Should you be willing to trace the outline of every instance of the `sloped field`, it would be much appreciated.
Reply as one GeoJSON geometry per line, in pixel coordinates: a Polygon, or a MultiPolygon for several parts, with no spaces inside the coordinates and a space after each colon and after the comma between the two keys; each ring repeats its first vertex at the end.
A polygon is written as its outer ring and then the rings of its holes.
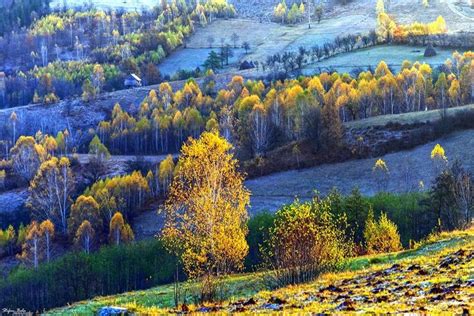
{"type": "MultiPolygon", "coordinates": [[[[277,311],[282,311],[286,314],[295,314],[303,312],[320,313],[339,313],[356,312],[381,314],[388,313],[443,313],[456,314],[469,313],[474,307],[474,281],[472,277],[472,270],[474,266],[474,244],[470,241],[467,245],[455,247],[448,247],[454,240],[446,240],[430,246],[437,250],[435,254],[425,256],[424,251],[420,251],[417,256],[411,257],[409,252],[405,253],[409,258],[397,262],[354,272],[348,272],[325,275],[314,283],[300,286],[292,286],[272,292],[264,291],[249,299],[237,301],[224,307],[224,311],[250,313],[273,313],[277,311]]],[[[425,251],[429,252],[429,246],[425,251]]]]}
{"type": "Polygon", "coordinates": [[[441,144],[444,148],[449,161],[460,159],[466,169],[474,173],[474,130],[461,131],[433,142],[415,148],[411,150],[388,154],[382,157],[358,160],[353,160],[341,163],[323,165],[312,168],[278,173],[246,181],[247,188],[252,192],[251,203],[251,214],[265,210],[275,211],[284,204],[292,202],[296,196],[302,200],[310,199],[316,190],[324,195],[336,186],[343,193],[348,194],[355,187],[359,187],[363,195],[373,195],[383,189],[389,192],[405,192],[428,189],[436,173],[435,166],[430,158],[431,151],[437,143],[441,144]],[[385,187],[381,187],[372,174],[372,168],[378,158],[384,159],[391,173],[385,187]]]}
{"type": "MultiPolygon", "coordinates": [[[[279,313],[290,314],[317,312],[328,313],[367,312],[385,313],[389,312],[414,313],[440,313],[459,314],[474,309],[474,286],[472,276],[474,265],[474,230],[443,234],[435,240],[417,249],[395,253],[353,258],[347,262],[346,271],[322,275],[319,279],[312,283],[296,286],[291,286],[273,291],[266,290],[265,275],[261,273],[232,276],[225,280],[225,302],[203,306],[187,305],[186,309],[193,314],[212,313],[229,314],[279,313]]],[[[103,306],[121,306],[137,314],[157,315],[181,312],[173,310],[173,285],[166,285],[147,290],[127,293],[84,301],[65,308],[49,311],[50,315],[74,314],[81,315],[96,313],[103,306]]],[[[191,293],[196,290],[196,283],[183,284],[182,292],[191,293]]]]}
{"type": "Polygon", "coordinates": [[[309,75],[319,72],[334,70],[338,72],[346,73],[351,73],[352,70],[359,69],[367,70],[369,68],[375,69],[381,60],[385,61],[388,65],[395,72],[399,71],[404,60],[407,60],[413,63],[416,62],[429,64],[434,68],[443,64],[447,59],[452,57],[452,53],[456,51],[455,49],[436,48],[437,55],[432,57],[424,57],[425,47],[419,47],[396,45],[382,45],[370,48],[362,49],[348,53],[343,53],[327,59],[306,66],[303,70],[304,74],[309,75]]]}

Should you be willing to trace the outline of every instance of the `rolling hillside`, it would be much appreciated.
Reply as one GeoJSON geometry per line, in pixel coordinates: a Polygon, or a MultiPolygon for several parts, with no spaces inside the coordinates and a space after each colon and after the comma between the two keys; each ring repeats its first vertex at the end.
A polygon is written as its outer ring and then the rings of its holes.
{"type": "MultiPolygon", "coordinates": [[[[251,203],[251,213],[255,213],[265,210],[275,211],[284,204],[292,202],[297,197],[302,200],[310,199],[314,194],[315,190],[320,193],[325,194],[335,187],[343,193],[348,194],[353,188],[358,187],[364,195],[375,195],[380,189],[371,173],[376,159],[381,158],[386,162],[390,172],[390,176],[385,191],[399,193],[428,189],[436,173],[434,165],[430,159],[431,150],[438,143],[444,147],[449,161],[461,160],[465,168],[474,173],[474,157],[465,153],[474,151],[474,129],[457,132],[436,140],[409,150],[391,153],[378,157],[348,161],[340,163],[322,165],[311,168],[280,172],[246,181],[247,188],[252,192],[251,203]]],[[[386,125],[390,123],[405,124],[432,122],[440,119],[439,111],[420,112],[379,116],[361,120],[345,123],[347,130],[368,130],[386,125]]],[[[453,115],[462,111],[474,111],[474,105],[468,105],[463,107],[449,109],[448,114],[453,115]]]]}
{"type": "MultiPolygon", "coordinates": [[[[305,312],[320,312],[324,313],[345,312],[412,312],[446,312],[459,314],[474,309],[474,291],[472,275],[474,267],[474,229],[463,232],[445,233],[415,250],[411,250],[395,253],[353,258],[348,261],[345,270],[338,273],[324,274],[314,282],[305,285],[291,286],[272,291],[266,290],[265,278],[263,273],[231,276],[226,281],[226,296],[224,303],[202,306],[187,306],[188,310],[200,313],[211,312],[230,313],[273,313],[279,310],[289,314],[305,312]]],[[[78,315],[95,313],[103,306],[117,306],[124,307],[133,312],[155,315],[172,312],[173,298],[173,285],[165,285],[148,290],[127,293],[80,302],[71,306],[50,311],[47,315],[74,314],[78,315]]],[[[193,283],[185,283],[182,289],[190,294],[197,285],[193,283]]]]}
{"type": "Polygon", "coordinates": [[[387,164],[390,174],[386,189],[387,192],[401,193],[411,191],[428,189],[436,174],[435,167],[430,158],[433,147],[438,143],[443,146],[450,162],[456,159],[461,160],[465,168],[474,173],[474,156],[465,154],[474,151],[474,130],[467,130],[453,134],[410,150],[392,153],[379,157],[357,160],[351,160],[343,163],[327,164],[307,169],[287,171],[249,180],[245,184],[252,193],[251,202],[251,212],[255,213],[265,210],[275,211],[284,204],[292,202],[295,197],[304,200],[310,199],[316,190],[324,195],[336,186],[342,193],[347,194],[355,187],[359,188],[363,195],[374,195],[381,189],[372,175],[372,169],[376,160],[381,157],[387,164]]]}

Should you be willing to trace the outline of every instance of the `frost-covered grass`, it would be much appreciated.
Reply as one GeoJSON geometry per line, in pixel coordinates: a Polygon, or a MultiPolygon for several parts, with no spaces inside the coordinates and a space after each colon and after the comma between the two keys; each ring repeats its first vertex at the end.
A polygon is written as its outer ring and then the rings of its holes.
{"type": "Polygon", "coordinates": [[[309,75],[318,72],[333,70],[340,72],[350,72],[359,68],[366,70],[370,67],[373,71],[381,60],[385,61],[394,72],[398,72],[404,59],[412,62],[426,63],[432,65],[434,68],[444,63],[447,59],[452,57],[454,49],[436,48],[437,55],[432,57],[424,57],[424,47],[419,47],[399,45],[383,45],[364,49],[360,49],[353,52],[339,54],[333,57],[308,65],[304,68],[303,73],[309,75]]]}
{"type": "MultiPolygon", "coordinates": [[[[211,51],[215,51],[218,55],[221,49],[215,45],[221,46],[216,43],[213,48],[184,48],[174,52],[171,55],[164,59],[164,61],[158,65],[160,72],[164,75],[168,75],[173,76],[178,70],[184,70],[188,71],[195,70],[198,66],[201,70],[205,70],[204,69],[203,65],[211,51]]],[[[237,48],[236,49],[232,48],[233,57],[229,58],[229,64],[233,64],[238,62],[245,55],[245,51],[243,49],[237,48]]]]}
{"type": "Polygon", "coordinates": [[[151,0],[87,0],[52,0],[50,3],[50,7],[54,9],[57,8],[62,8],[65,6],[68,8],[80,8],[88,6],[92,6],[96,8],[104,10],[111,9],[119,10],[136,11],[140,11],[143,9],[151,9],[157,5],[157,1],[151,0]]]}
{"type": "Polygon", "coordinates": [[[232,44],[231,40],[231,36],[234,32],[239,36],[238,47],[245,41],[249,43],[251,48],[250,53],[246,58],[251,60],[264,61],[267,56],[290,50],[297,50],[299,46],[304,46],[308,48],[316,44],[320,45],[333,40],[338,36],[359,33],[367,33],[375,27],[375,19],[371,19],[359,13],[349,13],[343,16],[335,17],[327,20],[323,20],[320,24],[314,24],[309,30],[307,24],[302,24],[291,26],[268,22],[260,23],[254,20],[242,19],[217,20],[203,28],[198,28],[193,36],[188,40],[187,47],[192,48],[206,48],[209,46],[208,41],[208,37],[213,37],[215,41],[214,45],[218,45],[222,37],[227,43],[232,44]]]}
{"type": "MultiPolygon", "coordinates": [[[[457,266],[452,266],[450,271],[441,274],[438,265],[444,256],[451,255],[460,249],[474,252],[474,231],[472,230],[446,233],[433,237],[415,250],[410,250],[393,253],[358,257],[350,259],[345,266],[344,271],[325,274],[312,283],[286,287],[273,291],[267,288],[262,273],[237,275],[228,277],[224,282],[225,294],[223,303],[215,304],[225,311],[230,311],[234,303],[253,297],[256,303],[245,312],[273,312],[269,309],[260,309],[274,296],[287,302],[280,305],[288,312],[315,311],[336,307],[339,303],[335,297],[324,303],[318,303],[312,299],[324,292],[319,288],[333,285],[343,288],[347,286],[368,296],[372,296],[375,300],[365,306],[367,311],[374,308],[380,312],[386,307],[389,312],[398,305],[396,301],[388,305],[383,302],[378,302],[376,298],[387,292],[388,286],[379,294],[371,294],[372,283],[366,284],[371,276],[379,278],[377,284],[382,284],[386,281],[403,286],[405,281],[412,281],[414,286],[431,287],[437,284],[441,285],[453,282],[458,279],[464,282],[469,278],[469,267],[473,268],[472,261],[465,261],[457,266]],[[408,267],[417,264],[429,273],[425,275],[417,273],[418,269],[409,272],[408,267]],[[396,262],[401,268],[394,269],[390,267],[396,262]],[[393,270],[388,275],[384,275],[384,271],[389,271],[393,270]],[[306,304],[298,304],[304,300],[306,304]]],[[[168,308],[173,308],[173,285],[164,285],[152,289],[127,293],[105,297],[98,297],[90,300],[77,303],[65,308],[56,309],[46,314],[53,315],[80,315],[96,313],[101,306],[115,306],[126,307],[132,312],[154,315],[166,313],[168,308]]],[[[196,290],[196,283],[184,283],[181,292],[189,294],[196,290]]],[[[403,295],[407,289],[400,289],[395,293],[390,297],[403,299],[403,295]]],[[[418,300],[414,306],[429,306],[429,300],[418,300]]],[[[192,311],[195,307],[192,300],[188,297],[187,303],[192,311]]],[[[430,292],[426,289],[417,295],[421,296],[426,295],[430,292]]],[[[356,298],[356,294],[351,294],[350,298],[356,298]]],[[[442,302],[438,307],[446,307],[442,302]]],[[[459,295],[461,300],[467,296],[459,295]]],[[[446,299],[446,304],[450,303],[450,299],[446,299]]],[[[457,308],[454,304],[450,308],[457,308]]]]}
{"type": "MultiPolygon", "coordinates": [[[[381,115],[359,120],[351,121],[344,124],[348,128],[355,128],[359,129],[377,126],[383,126],[391,122],[393,123],[406,124],[421,123],[430,121],[431,122],[438,121],[441,117],[441,112],[438,110],[429,110],[431,111],[412,112],[390,115],[381,115]]],[[[454,115],[457,113],[465,111],[474,111],[474,104],[464,106],[456,107],[447,109],[447,115],[454,115]]]]}
{"type": "Polygon", "coordinates": [[[450,240],[443,240],[427,246],[439,245],[437,251],[428,251],[423,247],[417,251],[412,251],[395,254],[393,259],[385,260],[386,255],[376,256],[371,259],[377,263],[352,271],[325,274],[313,283],[287,287],[274,291],[261,292],[255,296],[256,306],[251,312],[257,312],[270,313],[269,304],[264,302],[278,301],[283,303],[278,306],[279,310],[284,310],[285,314],[306,313],[341,313],[345,314],[351,312],[383,314],[389,313],[436,314],[443,313],[456,314],[471,310],[474,306],[472,299],[473,289],[471,283],[473,263],[474,243],[472,231],[465,236],[460,235],[450,240]],[[449,263],[444,267],[444,261],[449,263]]]}
{"type": "MultiPolygon", "coordinates": [[[[347,194],[355,187],[359,187],[363,195],[374,195],[377,191],[377,186],[372,174],[372,168],[378,156],[370,159],[353,160],[341,163],[323,165],[306,169],[281,172],[247,181],[246,186],[252,192],[251,201],[251,214],[265,210],[275,211],[285,204],[290,203],[297,197],[302,200],[310,199],[316,190],[323,194],[327,194],[332,188],[337,187],[342,193],[347,194]]],[[[466,130],[426,144],[410,150],[387,154],[381,157],[387,164],[390,171],[390,175],[387,186],[387,192],[400,193],[419,188],[419,182],[423,182],[425,189],[430,186],[435,174],[435,168],[430,159],[430,154],[434,146],[439,143],[443,146],[450,161],[460,158],[466,170],[474,172],[474,155],[467,155],[466,153],[474,152],[474,130],[466,130]]]]}

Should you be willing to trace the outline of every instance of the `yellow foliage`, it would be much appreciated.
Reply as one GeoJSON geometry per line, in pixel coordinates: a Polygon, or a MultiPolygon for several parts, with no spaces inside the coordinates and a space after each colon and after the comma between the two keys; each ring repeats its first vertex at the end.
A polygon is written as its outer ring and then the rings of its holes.
{"type": "Polygon", "coordinates": [[[399,235],[397,226],[393,222],[389,220],[385,213],[382,213],[378,221],[375,220],[374,215],[372,210],[370,210],[366,223],[364,234],[364,238],[366,243],[366,247],[367,253],[372,254],[377,253],[392,252],[401,250],[402,248],[399,235]]]}
{"type": "Polygon", "coordinates": [[[447,161],[447,157],[446,157],[444,148],[439,144],[436,144],[431,153],[431,159],[434,160],[442,160],[447,161]]]}
{"type": "Polygon", "coordinates": [[[375,163],[372,169],[373,172],[377,172],[380,171],[384,173],[388,173],[389,171],[388,166],[387,168],[386,162],[382,159],[378,159],[375,163]]]}
{"type": "Polygon", "coordinates": [[[249,193],[243,186],[244,177],[237,170],[237,162],[231,153],[232,147],[226,140],[214,133],[204,132],[198,140],[190,139],[182,148],[175,177],[171,186],[169,196],[165,204],[166,221],[163,236],[170,250],[176,251],[183,262],[185,270],[191,278],[196,278],[226,273],[233,270],[242,268],[243,261],[249,249],[245,239],[247,231],[246,222],[248,217],[246,209],[249,203],[249,193]]]}

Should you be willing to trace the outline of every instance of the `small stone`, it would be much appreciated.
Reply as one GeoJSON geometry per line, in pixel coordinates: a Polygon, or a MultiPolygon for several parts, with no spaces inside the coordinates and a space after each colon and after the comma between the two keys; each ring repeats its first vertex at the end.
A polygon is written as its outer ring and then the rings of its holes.
{"type": "Polygon", "coordinates": [[[410,265],[407,269],[407,271],[411,271],[418,270],[420,269],[420,265],[416,264],[412,264],[414,265],[410,265]]]}
{"type": "Polygon", "coordinates": [[[423,276],[429,275],[428,271],[424,270],[425,269],[420,269],[417,274],[423,276]]]}
{"type": "Polygon", "coordinates": [[[431,294],[440,294],[445,292],[444,289],[443,290],[440,286],[436,285],[428,292],[431,294]]]}
{"type": "Polygon", "coordinates": [[[355,303],[348,299],[336,307],[337,310],[342,311],[355,311],[355,303]]]}
{"type": "Polygon", "coordinates": [[[276,297],[271,297],[269,301],[268,302],[272,304],[277,304],[282,305],[287,303],[287,301],[283,299],[276,297]]]}
{"type": "Polygon", "coordinates": [[[110,306],[106,307],[104,307],[99,310],[98,315],[101,316],[121,315],[127,315],[128,311],[126,308],[110,306]]]}
{"type": "Polygon", "coordinates": [[[376,300],[377,303],[383,302],[387,302],[389,299],[390,298],[386,295],[383,295],[376,298],[376,300]]]}
{"type": "Polygon", "coordinates": [[[255,305],[256,303],[255,299],[252,296],[251,298],[244,302],[243,303],[242,305],[246,306],[251,305],[255,305]]]}
{"type": "Polygon", "coordinates": [[[323,291],[327,291],[340,293],[344,291],[340,288],[333,285],[329,285],[329,286],[323,289],[323,291]]]}
{"type": "Polygon", "coordinates": [[[281,305],[277,304],[275,304],[267,303],[263,305],[262,308],[267,309],[278,311],[282,309],[281,305]]]}

